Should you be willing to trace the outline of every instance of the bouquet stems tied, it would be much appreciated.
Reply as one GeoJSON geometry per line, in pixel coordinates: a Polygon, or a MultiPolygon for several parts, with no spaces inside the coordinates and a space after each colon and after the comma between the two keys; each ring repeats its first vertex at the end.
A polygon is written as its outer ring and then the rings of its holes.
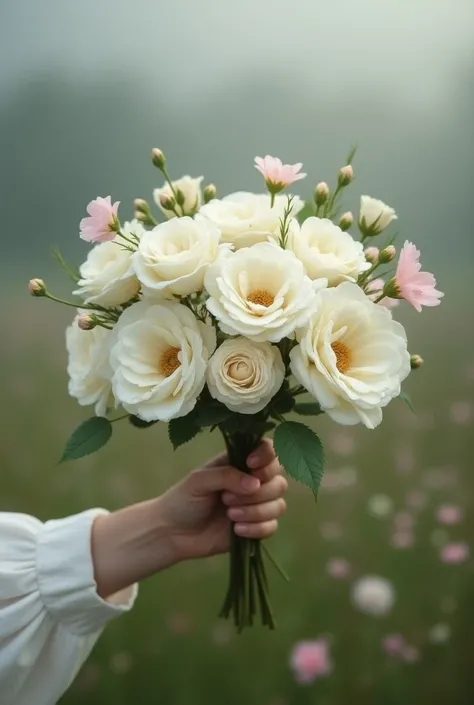
{"type": "MultiPolygon", "coordinates": [[[[237,536],[231,526],[230,547],[230,569],[228,589],[221,611],[220,616],[226,619],[232,618],[239,634],[245,627],[252,626],[259,613],[262,625],[274,630],[276,625],[269,598],[269,589],[264,557],[264,551],[260,540],[248,539],[237,536]]],[[[221,429],[225,441],[230,464],[244,472],[251,473],[245,462],[250,453],[259,446],[262,436],[257,434],[236,432],[232,433],[221,429]]]]}

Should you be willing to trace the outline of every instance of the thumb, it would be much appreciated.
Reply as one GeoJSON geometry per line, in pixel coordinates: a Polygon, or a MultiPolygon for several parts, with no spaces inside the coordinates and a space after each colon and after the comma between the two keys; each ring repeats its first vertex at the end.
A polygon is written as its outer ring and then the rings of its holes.
{"type": "Polygon", "coordinates": [[[239,495],[247,495],[252,494],[258,490],[261,483],[257,478],[240,471],[233,467],[229,466],[223,466],[219,467],[205,467],[192,473],[189,477],[190,489],[195,496],[203,496],[217,492],[227,491],[239,495]]]}

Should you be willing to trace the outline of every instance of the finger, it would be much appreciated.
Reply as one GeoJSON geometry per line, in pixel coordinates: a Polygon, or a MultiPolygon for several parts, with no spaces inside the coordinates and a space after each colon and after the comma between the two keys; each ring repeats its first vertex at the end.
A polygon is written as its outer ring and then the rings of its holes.
{"type": "Polygon", "coordinates": [[[264,439],[256,450],[249,455],[247,459],[247,464],[249,468],[254,469],[260,468],[272,462],[275,458],[275,454],[273,446],[273,442],[269,439],[264,439]]]}
{"type": "Polygon", "coordinates": [[[276,475],[273,479],[266,483],[261,485],[259,489],[250,495],[245,496],[241,494],[225,491],[222,496],[222,501],[228,506],[241,506],[251,504],[259,504],[271,501],[282,497],[286,492],[288,488],[288,483],[286,479],[283,475],[276,475]]]}
{"type": "Polygon", "coordinates": [[[222,467],[205,467],[190,474],[187,479],[191,491],[194,496],[205,496],[214,492],[229,492],[234,495],[239,496],[243,496],[250,495],[258,491],[261,485],[260,480],[248,474],[242,472],[230,466],[222,467]]]}
{"type": "Polygon", "coordinates": [[[238,535],[248,538],[259,539],[266,539],[272,536],[277,531],[278,525],[277,519],[265,522],[251,524],[241,523],[236,523],[234,526],[234,532],[238,535]]]}
{"type": "Polygon", "coordinates": [[[252,471],[252,475],[260,480],[262,484],[267,483],[277,475],[282,473],[283,469],[277,458],[274,458],[272,462],[256,470],[252,471]]]}
{"type": "Polygon", "coordinates": [[[284,498],[280,498],[275,500],[261,504],[238,507],[231,507],[227,512],[229,519],[235,522],[242,523],[260,523],[269,521],[276,519],[284,514],[286,510],[286,504],[284,498]]]}

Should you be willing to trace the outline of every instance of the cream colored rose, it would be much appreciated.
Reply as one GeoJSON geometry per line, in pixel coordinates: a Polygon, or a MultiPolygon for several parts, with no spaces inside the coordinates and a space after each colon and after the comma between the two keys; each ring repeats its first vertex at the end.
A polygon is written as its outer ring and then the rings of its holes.
{"type": "MultiPolygon", "coordinates": [[[[198,219],[205,218],[214,224],[221,232],[221,242],[232,244],[237,249],[250,246],[257,243],[278,239],[281,219],[288,202],[287,196],[276,196],[273,208],[270,207],[270,196],[266,194],[256,194],[245,192],[237,192],[220,199],[214,199],[200,209],[196,217],[198,219]]],[[[295,197],[293,202],[292,215],[295,216],[302,209],[304,204],[299,198],[295,197]]]]}
{"type": "Polygon", "coordinates": [[[244,414],[254,414],[264,409],[279,390],[285,377],[285,367],[279,349],[269,343],[257,343],[242,337],[236,337],[225,341],[215,352],[210,360],[207,372],[207,382],[211,396],[224,404],[233,411],[244,414]]]}
{"type": "Polygon", "coordinates": [[[303,264],[310,279],[328,278],[328,286],[336,286],[344,281],[356,281],[359,274],[372,266],[367,261],[361,243],[354,240],[350,234],[343,231],[329,219],[313,217],[308,217],[300,227],[294,225],[289,242],[289,247],[303,264]]]}
{"type": "Polygon", "coordinates": [[[316,309],[316,288],[326,285],[326,279],[314,283],[305,275],[303,266],[293,253],[283,249],[272,243],[259,243],[249,248],[244,248],[234,252],[226,252],[208,268],[205,278],[205,287],[210,297],[206,303],[209,312],[216,317],[223,332],[232,335],[242,335],[257,342],[277,342],[287,336],[291,336],[296,329],[306,324],[316,309]]]}
{"type": "Polygon", "coordinates": [[[113,372],[112,384],[115,398],[129,412],[147,421],[165,421],[184,416],[192,410],[204,386],[208,360],[215,348],[216,336],[214,328],[198,321],[190,310],[182,304],[166,301],[159,304],[140,302],[127,309],[122,315],[114,330],[115,341],[112,348],[110,359],[113,372]]]}
{"type": "Polygon", "coordinates": [[[96,416],[105,416],[109,406],[113,406],[113,400],[111,394],[111,380],[112,372],[109,362],[110,346],[113,338],[111,332],[100,327],[85,331],[80,329],[77,323],[80,313],[66,331],[66,346],[68,354],[68,361],[67,370],[69,377],[68,391],[70,395],[76,399],[83,406],[94,405],[96,416]]]}
{"type": "Polygon", "coordinates": [[[389,226],[391,222],[398,219],[394,209],[388,206],[382,201],[366,195],[361,196],[359,219],[359,227],[362,232],[371,235],[378,235],[389,226]]]}
{"type": "Polygon", "coordinates": [[[320,291],[317,296],[317,312],[312,317],[306,330],[298,333],[299,343],[290,353],[291,371],[298,381],[316,398],[320,405],[333,420],[344,425],[362,423],[369,428],[374,428],[382,421],[382,408],[400,394],[401,383],[410,373],[410,357],[408,353],[406,333],[402,325],[394,321],[388,310],[372,302],[356,284],[346,282],[336,287],[320,291]]]}
{"type": "Polygon", "coordinates": [[[216,258],[220,250],[227,246],[219,245],[220,233],[211,223],[203,221],[198,222],[189,217],[174,219],[159,225],[142,236],[138,249],[133,257],[134,268],[142,287],[144,296],[150,298],[170,298],[174,296],[185,296],[202,290],[206,269],[216,258]]]}
{"type": "MultiPolygon", "coordinates": [[[[82,297],[85,303],[94,303],[108,307],[118,306],[130,300],[138,293],[140,286],[132,266],[132,252],[121,245],[126,243],[117,235],[114,240],[98,244],[91,249],[86,260],[80,267],[80,278],[77,289],[74,294],[82,297]]],[[[122,232],[129,237],[132,233],[141,238],[146,231],[140,222],[134,220],[123,225],[122,232]]]]}
{"type": "MultiPolygon", "coordinates": [[[[201,193],[201,183],[204,177],[202,176],[196,178],[186,175],[177,180],[172,182],[174,191],[177,194],[179,190],[184,196],[184,201],[183,206],[177,205],[176,211],[180,214],[191,216],[195,214],[200,207],[202,198],[201,193]]],[[[163,186],[154,190],[153,195],[155,202],[164,214],[171,219],[176,217],[176,214],[171,210],[163,208],[160,200],[161,196],[174,197],[173,191],[166,181],[163,186]]]]}

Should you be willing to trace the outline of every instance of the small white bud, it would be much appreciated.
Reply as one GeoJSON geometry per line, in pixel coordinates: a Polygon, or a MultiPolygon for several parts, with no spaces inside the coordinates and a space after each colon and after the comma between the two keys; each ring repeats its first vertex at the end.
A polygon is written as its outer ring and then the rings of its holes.
{"type": "Polygon", "coordinates": [[[420,368],[423,364],[424,362],[423,358],[419,355],[418,354],[414,354],[410,356],[410,363],[411,369],[416,369],[420,368]]]}
{"type": "Polygon", "coordinates": [[[393,245],[389,245],[380,251],[379,258],[379,262],[382,264],[386,264],[390,262],[395,258],[396,254],[396,249],[393,245]]]}
{"type": "Polygon", "coordinates": [[[80,329],[84,331],[90,330],[96,327],[97,323],[95,316],[85,313],[79,315],[77,320],[77,324],[80,329]]]}
{"type": "Polygon", "coordinates": [[[338,181],[338,186],[344,187],[350,184],[354,177],[354,173],[352,165],[346,165],[339,170],[338,181]]]}
{"type": "Polygon", "coordinates": [[[204,189],[203,194],[204,203],[207,203],[212,200],[216,198],[217,192],[216,186],[212,183],[207,185],[204,189]]]}
{"type": "Polygon", "coordinates": [[[176,203],[174,197],[169,195],[165,193],[164,193],[160,195],[159,199],[161,207],[164,209],[173,211],[175,209],[176,203]]]}
{"type": "Polygon", "coordinates": [[[349,211],[342,215],[339,222],[339,226],[341,230],[346,231],[353,225],[354,219],[353,214],[349,211]]]}
{"type": "Polygon", "coordinates": [[[149,211],[149,207],[147,203],[144,199],[140,198],[136,198],[134,201],[134,206],[136,210],[143,213],[147,213],[149,211]]]}
{"type": "Polygon", "coordinates": [[[364,253],[365,253],[366,260],[372,264],[376,264],[378,262],[379,258],[379,248],[378,248],[374,246],[370,246],[365,249],[364,253]]]}
{"type": "Polygon", "coordinates": [[[37,297],[46,296],[46,288],[45,284],[43,280],[38,278],[30,279],[28,286],[29,293],[33,296],[37,297]]]}
{"type": "Polygon", "coordinates": [[[314,201],[318,207],[324,204],[327,200],[329,196],[329,188],[327,182],[319,182],[315,188],[314,197],[314,201]]]}
{"type": "Polygon", "coordinates": [[[161,150],[157,148],[153,148],[152,151],[151,155],[154,166],[161,170],[165,167],[166,162],[166,158],[161,150]]]}

